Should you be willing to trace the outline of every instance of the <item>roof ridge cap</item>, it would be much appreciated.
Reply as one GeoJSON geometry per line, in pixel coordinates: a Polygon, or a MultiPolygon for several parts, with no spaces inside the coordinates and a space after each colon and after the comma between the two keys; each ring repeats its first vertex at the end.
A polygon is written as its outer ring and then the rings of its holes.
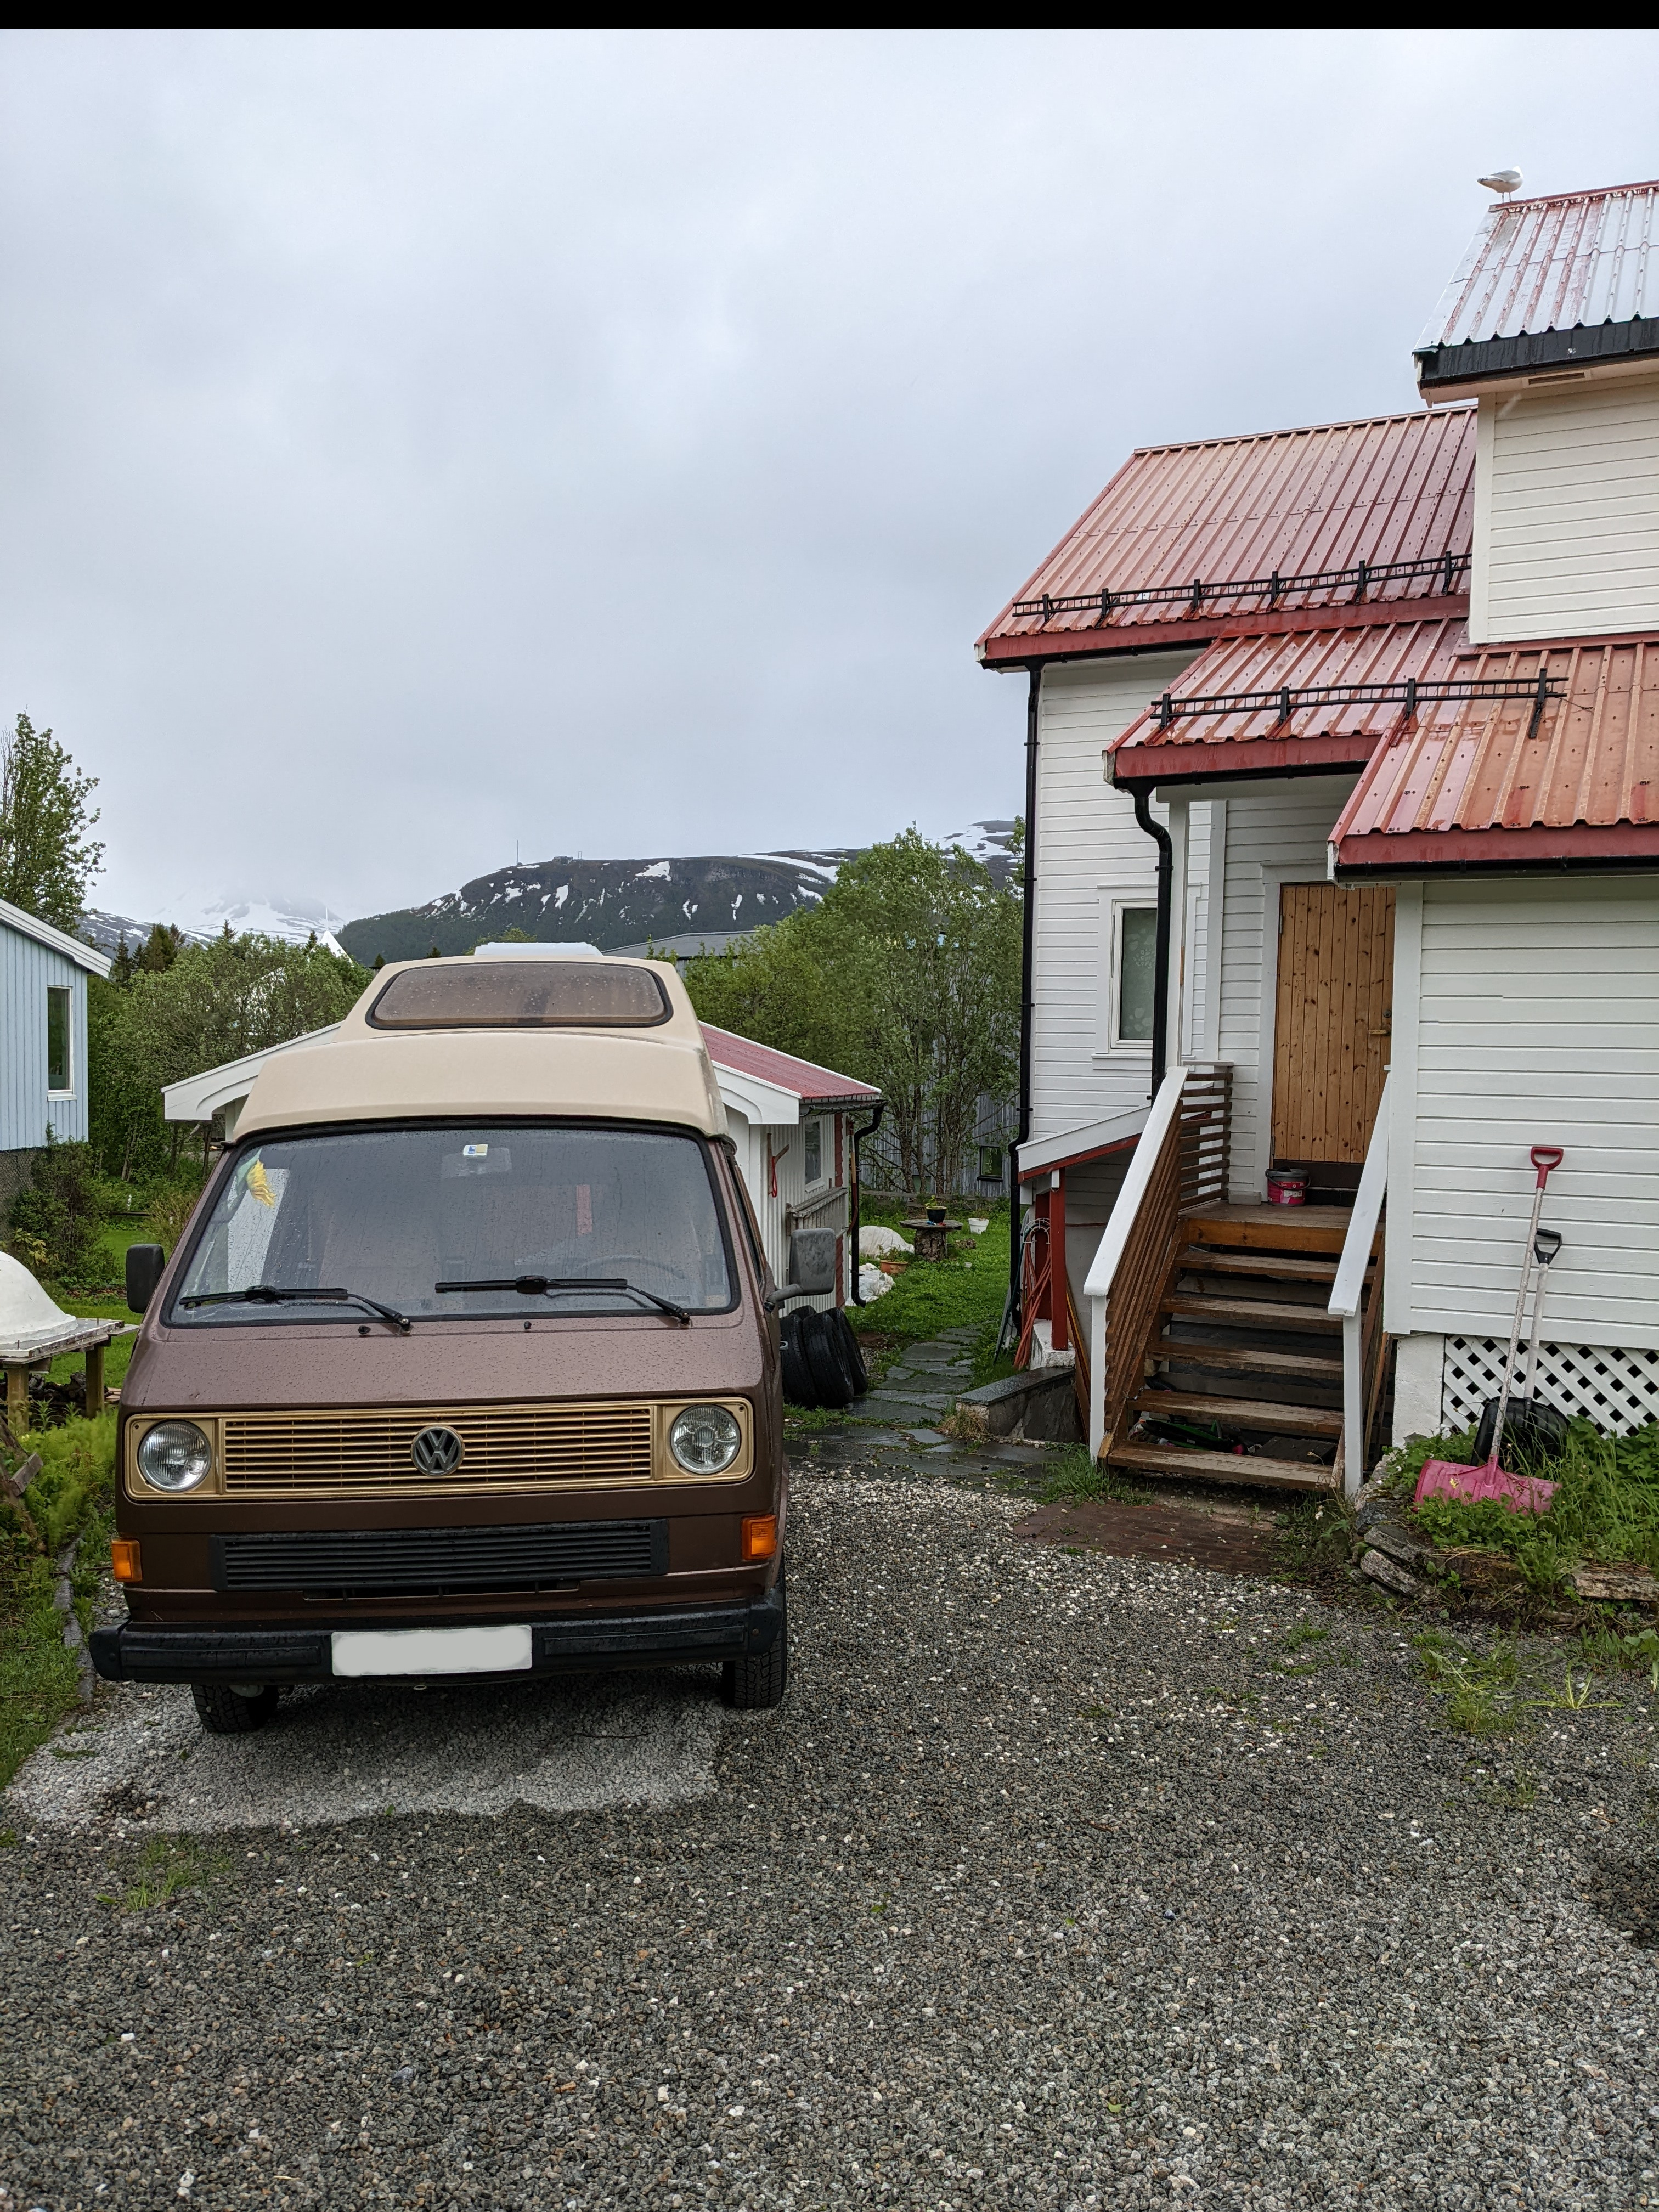
{"type": "Polygon", "coordinates": [[[1613,185],[1582,188],[1562,192],[1492,203],[1492,212],[1510,213],[1525,209],[1617,197],[1631,193],[1659,191],[1659,178],[1613,185]]]}
{"type": "Polygon", "coordinates": [[[1273,429],[1152,443],[1131,449],[1131,459],[1158,453],[1196,451],[1205,448],[1269,442],[1279,439],[1397,423],[1426,422],[1471,410],[1477,403],[1472,400],[1430,408],[1412,409],[1377,415],[1331,420],[1273,429]]]}

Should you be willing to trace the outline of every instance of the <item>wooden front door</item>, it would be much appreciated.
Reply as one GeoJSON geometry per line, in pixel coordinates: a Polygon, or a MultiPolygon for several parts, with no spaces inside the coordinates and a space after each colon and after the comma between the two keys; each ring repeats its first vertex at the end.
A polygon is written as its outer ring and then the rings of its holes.
{"type": "Polygon", "coordinates": [[[1363,1162],[1374,1123],[1390,1052],[1395,893],[1392,888],[1289,883],[1280,886],[1271,1146],[1275,1160],[1357,1164],[1363,1162]]]}

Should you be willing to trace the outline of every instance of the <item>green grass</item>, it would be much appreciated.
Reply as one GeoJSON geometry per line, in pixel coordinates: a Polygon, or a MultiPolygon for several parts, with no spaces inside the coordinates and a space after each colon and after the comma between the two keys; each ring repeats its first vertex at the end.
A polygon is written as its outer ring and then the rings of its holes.
{"type": "Polygon", "coordinates": [[[112,1524],[115,1417],[112,1411],[90,1422],[80,1419],[21,1438],[25,1451],[39,1451],[45,1464],[26,1494],[29,1512],[48,1550],[46,1557],[37,1550],[21,1516],[8,1507],[0,1510],[0,1788],[77,1703],[79,1678],[75,1659],[61,1643],[65,1617],[53,1604],[55,1553],[76,1534],[82,1539],[72,1589],[83,1631],[88,1625],[104,1542],[112,1524]]]}
{"type": "MultiPolygon", "coordinates": [[[[137,1878],[119,1901],[119,1908],[129,1915],[150,1909],[187,1890],[204,1890],[210,1881],[229,1870],[230,1860],[227,1855],[210,1851],[198,1839],[189,1837],[156,1838],[144,1846],[139,1860],[137,1878]]],[[[111,1896],[100,1900],[113,1905],[118,1901],[111,1896]]]]}
{"type": "MultiPolygon", "coordinates": [[[[1006,1200],[988,1209],[989,1227],[976,1240],[964,1232],[952,1237],[947,1260],[939,1263],[911,1261],[884,1295],[863,1308],[848,1307],[848,1316],[855,1328],[902,1343],[928,1340],[948,1329],[971,1327],[993,1337],[1002,1316],[1008,1285],[1009,1247],[1007,1205],[1006,1200]]],[[[870,1206],[862,1212],[863,1225],[899,1227],[902,1218],[899,1209],[870,1206]]],[[[966,1207],[953,1212],[953,1218],[966,1218],[966,1207]]]]}
{"type": "Polygon", "coordinates": [[[75,1658],[63,1646],[64,1615],[52,1605],[54,1576],[49,1562],[28,1551],[15,1524],[0,1565],[0,1788],[9,1783],[21,1761],[46,1740],[76,1701],[78,1678],[75,1658]]]}
{"type": "Polygon", "coordinates": [[[1042,1466],[1042,1486],[1039,1493],[1043,1503],[1089,1502],[1146,1503],[1152,1493],[1118,1471],[1112,1470],[1092,1458],[1085,1444],[1077,1443],[1054,1454],[1042,1466]]]}
{"type": "MultiPolygon", "coordinates": [[[[1616,1439],[1601,1436],[1589,1421],[1574,1420],[1564,1454],[1541,1471],[1559,1486],[1548,1512],[1541,1516],[1512,1511],[1498,1503],[1468,1506],[1432,1499],[1413,1512],[1416,1523],[1437,1546],[1476,1546],[1513,1559],[1531,1595],[1547,1597],[1573,1566],[1583,1561],[1640,1564],[1659,1572],[1659,1422],[1616,1439]]],[[[1398,1496],[1409,1499],[1425,1458],[1437,1457],[1469,1465],[1474,1460],[1474,1431],[1455,1437],[1419,1441],[1390,1455],[1383,1473],[1398,1496]]]]}

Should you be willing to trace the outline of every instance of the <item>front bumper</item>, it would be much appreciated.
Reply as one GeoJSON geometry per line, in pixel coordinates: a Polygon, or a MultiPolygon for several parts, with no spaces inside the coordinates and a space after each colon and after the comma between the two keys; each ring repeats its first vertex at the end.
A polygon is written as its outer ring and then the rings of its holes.
{"type": "MultiPolygon", "coordinates": [[[[331,1629],[465,1626],[451,1615],[438,1621],[368,1620],[333,1621],[329,1627],[160,1626],[130,1622],[93,1631],[89,1648],[96,1672],[106,1680],[184,1684],[213,1681],[285,1685],[333,1680],[331,1629]]],[[[758,1600],[734,1605],[569,1616],[532,1622],[532,1674],[664,1665],[705,1664],[759,1656],[771,1649],[783,1625],[781,1583],[758,1600]]],[[[501,1680],[523,1680],[522,1670],[501,1680]]],[[[492,1679],[471,1674],[461,1680],[492,1679]]],[[[487,1625],[499,1625],[499,1613],[487,1625]]]]}

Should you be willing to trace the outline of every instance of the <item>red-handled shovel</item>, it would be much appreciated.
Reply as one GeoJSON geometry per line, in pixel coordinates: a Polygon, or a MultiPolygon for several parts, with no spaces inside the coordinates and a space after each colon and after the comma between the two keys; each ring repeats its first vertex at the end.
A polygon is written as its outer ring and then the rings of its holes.
{"type": "MultiPolygon", "coordinates": [[[[1492,1432],[1492,1454],[1484,1464],[1471,1466],[1437,1459],[1425,1462],[1414,1493],[1414,1506],[1437,1496],[1455,1503],[1501,1502],[1510,1510],[1542,1515],[1549,1510],[1558,1485],[1540,1479],[1514,1474],[1502,1468],[1498,1462],[1514,1376],[1529,1275],[1535,1257],[1540,1216],[1548,1176],[1563,1162],[1561,1147],[1540,1145],[1531,1147],[1530,1160],[1536,1171],[1536,1183],[1511,1334],[1492,1432]]],[[[1539,1347],[1531,1347],[1535,1372],[1539,1347]]]]}

